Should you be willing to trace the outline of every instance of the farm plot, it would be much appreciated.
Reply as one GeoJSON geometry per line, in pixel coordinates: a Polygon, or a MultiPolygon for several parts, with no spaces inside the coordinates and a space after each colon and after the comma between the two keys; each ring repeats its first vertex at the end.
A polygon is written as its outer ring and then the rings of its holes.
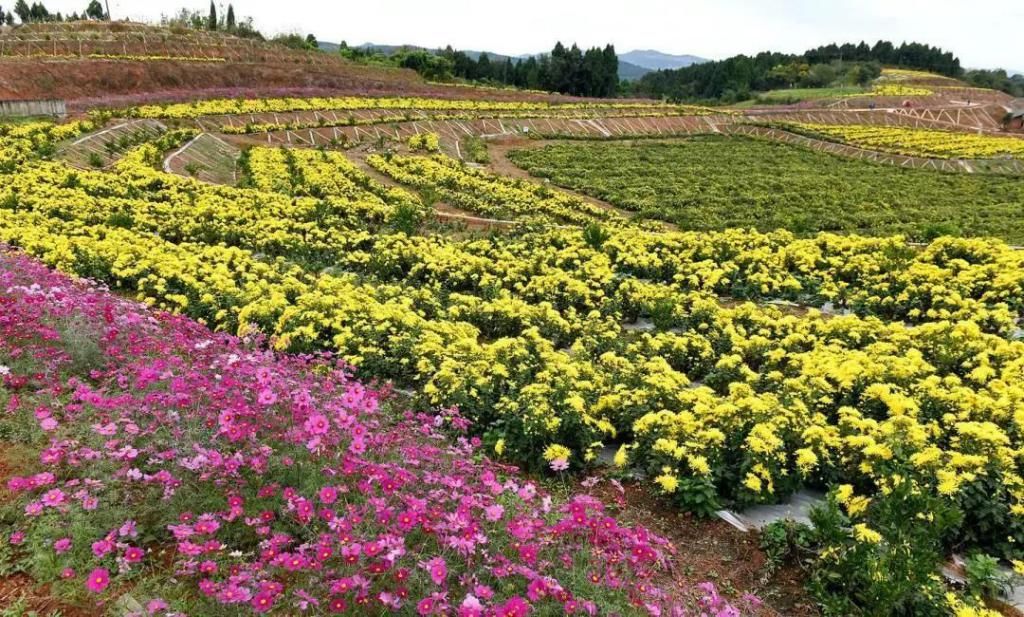
{"type": "MultiPolygon", "coordinates": [[[[949,591],[935,575],[947,547],[962,546],[1010,559],[1024,558],[1024,481],[1021,477],[1019,407],[1024,398],[1024,346],[1017,331],[1024,306],[1024,254],[995,239],[942,238],[916,249],[899,236],[877,238],[820,234],[802,239],[787,231],[728,230],[654,233],[570,202],[552,203],[542,186],[500,179],[442,158],[382,157],[375,163],[408,185],[489,207],[513,199],[518,215],[561,224],[463,239],[420,231],[408,221],[407,193],[375,186],[338,152],[254,150],[244,164],[252,188],[216,186],[160,172],[161,148],[151,143],[135,148],[107,173],[77,170],[35,156],[55,135],[55,129],[38,127],[4,136],[5,182],[0,185],[0,239],[66,272],[94,278],[159,308],[193,317],[220,331],[267,335],[276,353],[336,352],[361,377],[408,387],[415,404],[430,411],[456,406],[472,425],[481,453],[545,474],[590,470],[606,450],[625,472],[637,473],[651,494],[701,516],[719,508],[776,502],[808,486],[829,493],[814,551],[822,602],[867,597],[888,580],[912,581],[907,610],[952,613],[977,601],[949,591]],[[785,300],[850,310],[850,314],[830,317],[814,309],[797,315],[743,300],[785,300]],[[643,319],[651,329],[629,327],[643,319]]],[[[213,430],[220,448],[243,447],[262,464],[266,453],[245,432],[276,429],[269,416],[243,417],[214,408],[195,425],[213,430]]],[[[321,427],[292,408],[306,400],[291,389],[271,394],[304,422],[272,435],[317,452],[321,427]]],[[[720,137],[692,139],[682,144],[759,146],[779,173],[812,173],[769,144],[720,137]]],[[[291,584],[306,573],[285,575],[280,550],[306,558],[316,549],[288,541],[258,564],[291,584]]],[[[273,510],[268,533],[285,533],[300,505],[293,500],[273,510]]],[[[87,542],[75,556],[109,576],[116,555],[89,551],[87,542]]],[[[643,165],[666,176],[656,149],[680,144],[644,144],[632,173],[643,165]]],[[[47,529],[25,520],[20,502],[14,519],[35,533],[29,546],[49,550],[47,529]]],[[[42,487],[28,484],[25,498],[54,517],[42,487]]],[[[270,467],[286,477],[326,477],[288,471],[295,458],[270,467]]],[[[364,518],[385,525],[402,520],[399,510],[364,518]]],[[[207,392],[172,381],[166,395],[207,392]]],[[[206,347],[186,338],[189,357],[203,359],[206,347]]],[[[302,486],[289,496],[313,499],[319,486],[302,486]]],[[[219,495],[209,511],[223,512],[232,495],[219,495]]],[[[335,595],[356,603],[360,591],[347,587],[335,595]]],[[[209,575],[216,594],[233,581],[209,575]]],[[[33,572],[56,580],[59,570],[38,568],[33,572]]],[[[100,542],[109,529],[96,528],[88,539],[100,542]]],[[[177,398],[184,410],[209,406],[177,398]]],[[[258,393],[248,377],[239,391],[258,393]]]]}
{"type": "Polygon", "coordinates": [[[1024,212],[1024,186],[1018,179],[961,175],[892,168],[744,137],[702,136],[670,142],[604,143],[568,143],[510,153],[511,159],[534,174],[648,217],[674,222],[684,229],[718,229],[748,227],[766,230],[784,228],[806,235],[820,230],[873,234],[903,233],[914,239],[925,239],[944,233],[997,236],[1019,244],[1024,241],[1024,227],[1017,224],[1024,212]]]}
{"type": "Polygon", "coordinates": [[[982,135],[949,131],[890,127],[847,125],[827,125],[807,123],[794,123],[786,126],[797,131],[880,151],[924,157],[976,159],[1003,157],[1024,158],[1024,138],[1012,136],[982,135]]]}
{"type": "Polygon", "coordinates": [[[60,147],[59,151],[61,158],[77,168],[105,168],[112,164],[128,150],[140,144],[156,138],[168,129],[161,121],[149,119],[124,121],[81,137],[60,147]]]}

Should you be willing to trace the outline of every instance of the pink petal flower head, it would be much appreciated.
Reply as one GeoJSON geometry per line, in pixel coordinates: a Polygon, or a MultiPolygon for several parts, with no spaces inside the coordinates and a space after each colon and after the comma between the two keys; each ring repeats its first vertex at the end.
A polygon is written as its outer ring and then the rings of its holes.
{"type": "Polygon", "coordinates": [[[504,507],[499,504],[494,504],[484,509],[485,517],[488,521],[495,522],[501,519],[504,513],[504,507]]]}
{"type": "Polygon", "coordinates": [[[66,497],[63,491],[55,488],[48,491],[44,494],[41,501],[46,507],[56,507],[65,503],[66,497]]]}
{"type": "Polygon", "coordinates": [[[321,414],[313,414],[304,422],[304,429],[309,433],[315,435],[323,435],[327,433],[330,427],[329,421],[327,417],[321,414]]]}
{"type": "Polygon", "coordinates": [[[435,585],[441,585],[447,577],[447,565],[445,561],[442,557],[436,557],[431,560],[419,563],[420,567],[428,571],[432,580],[435,585]]]}
{"type": "Polygon", "coordinates": [[[104,568],[97,568],[90,573],[86,583],[86,587],[90,592],[99,593],[103,591],[109,586],[110,580],[110,575],[108,570],[104,568]]]}
{"type": "Polygon", "coordinates": [[[265,406],[273,405],[277,400],[277,395],[273,391],[268,388],[264,388],[259,391],[257,399],[258,403],[265,406]]]}
{"type": "Polygon", "coordinates": [[[267,591],[261,591],[254,595],[250,603],[253,610],[258,613],[264,613],[268,611],[273,607],[274,599],[274,594],[267,591]]]}
{"type": "Polygon", "coordinates": [[[153,615],[161,611],[166,611],[169,607],[168,603],[162,599],[158,598],[149,601],[146,605],[146,610],[149,615],[153,615]]]}
{"type": "Polygon", "coordinates": [[[72,542],[71,538],[66,537],[56,540],[53,546],[56,553],[58,554],[62,554],[68,551],[72,547],[72,542]]]}
{"type": "Polygon", "coordinates": [[[124,553],[124,558],[127,563],[136,563],[141,562],[144,556],[144,552],[141,548],[137,547],[128,547],[124,553]]]}
{"type": "Polygon", "coordinates": [[[569,464],[567,460],[563,458],[556,458],[549,463],[550,468],[554,471],[559,472],[567,470],[569,468],[569,464]]]}
{"type": "Polygon", "coordinates": [[[320,489],[319,494],[319,498],[322,503],[329,505],[335,503],[338,497],[338,493],[337,489],[331,486],[325,486],[320,489]]]}
{"type": "Polygon", "coordinates": [[[499,607],[496,614],[502,617],[525,617],[530,613],[531,607],[529,603],[524,599],[515,595],[499,607]]]}

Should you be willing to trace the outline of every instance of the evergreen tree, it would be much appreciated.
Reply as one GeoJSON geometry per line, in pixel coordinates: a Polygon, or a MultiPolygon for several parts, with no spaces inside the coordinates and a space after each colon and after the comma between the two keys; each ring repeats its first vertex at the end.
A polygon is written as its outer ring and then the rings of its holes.
{"type": "Polygon", "coordinates": [[[14,8],[14,12],[22,23],[29,23],[31,18],[31,10],[25,0],[17,0],[14,8]]]}
{"type": "Polygon", "coordinates": [[[493,76],[493,69],[488,54],[485,52],[480,54],[477,63],[477,79],[491,79],[493,76]]]}
{"type": "Polygon", "coordinates": [[[29,21],[38,23],[50,21],[50,15],[45,6],[42,3],[36,2],[31,5],[29,12],[29,21]]]}
{"type": "Polygon", "coordinates": [[[207,22],[207,29],[213,31],[217,30],[218,25],[216,8],[213,0],[211,0],[210,5],[209,16],[207,22]]]}
{"type": "Polygon", "coordinates": [[[91,0],[85,12],[85,16],[90,19],[97,20],[104,20],[106,17],[103,7],[98,0],[91,0]]]}
{"type": "Polygon", "coordinates": [[[236,26],[236,20],[232,4],[229,3],[227,11],[226,20],[226,29],[229,31],[234,31],[236,26]]]}
{"type": "Polygon", "coordinates": [[[0,8],[0,25],[3,25],[5,22],[5,13],[1,5],[0,8]]]}

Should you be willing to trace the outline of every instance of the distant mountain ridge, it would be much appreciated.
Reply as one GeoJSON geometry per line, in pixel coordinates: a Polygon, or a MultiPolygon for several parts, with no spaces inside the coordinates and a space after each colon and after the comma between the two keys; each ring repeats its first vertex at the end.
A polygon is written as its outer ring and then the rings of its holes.
{"type": "Polygon", "coordinates": [[[691,55],[677,55],[669,54],[655,50],[635,50],[618,55],[619,59],[652,71],[658,70],[683,68],[695,64],[706,63],[709,59],[691,55]]]}
{"type": "MultiPolygon", "coordinates": [[[[679,68],[707,61],[706,59],[690,55],[673,55],[653,50],[636,50],[618,55],[619,63],[618,75],[620,79],[630,81],[637,80],[649,72],[662,69],[679,68]]],[[[413,50],[436,51],[436,49],[413,45],[396,45],[365,43],[356,47],[363,49],[372,49],[384,54],[389,55],[404,49],[413,50]]],[[[487,53],[492,61],[504,62],[508,57],[514,61],[540,55],[541,54],[524,54],[512,56],[491,52],[472,50],[460,50],[475,61],[483,53],[487,53]]],[[[319,46],[323,51],[336,52],[340,45],[336,43],[320,42],[319,46]]]]}

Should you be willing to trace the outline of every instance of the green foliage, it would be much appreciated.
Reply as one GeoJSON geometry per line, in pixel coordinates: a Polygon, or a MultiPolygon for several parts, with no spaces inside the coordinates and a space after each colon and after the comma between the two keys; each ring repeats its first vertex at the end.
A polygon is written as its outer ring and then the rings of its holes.
{"type": "Polygon", "coordinates": [[[480,164],[487,164],[490,160],[486,141],[480,137],[474,136],[468,136],[462,142],[462,150],[464,151],[466,159],[472,162],[480,164]]]}
{"type": "Polygon", "coordinates": [[[826,504],[812,510],[810,518],[815,529],[814,538],[819,550],[807,587],[821,604],[825,614],[845,617],[885,615],[900,616],[936,616],[949,614],[944,605],[945,583],[937,572],[944,559],[943,539],[960,524],[960,513],[936,496],[916,490],[908,480],[894,486],[889,495],[876,495],[865,515],[853,521],[843,512],[834,494],[830,494],[826,504]],[[857,525],[866,525],[869,530],[878,533],[881,539],[875,542],[858,537],[857,525]]]}
{"type": "Polygon", "coordinates": [[[88,162],[90,166],[98,169],[104,167],[105,163],[103,158],[99,154],[95,152],[91,152],[88,158],[88,162]]]}
{"type": "Polygon", "coordinates": [[[1011,577],[1000,569],[999,560],[991,556],[981,553],[977,553],[970,556],[965,560],[964,569],[967,591],[974,595],[985,597],[997,597],[1009,588],[1011,581],[1011,577]]]}
{"type": "Polygon", "coordinates": [[[952,232],[970,236],[992,235],[1014,242],[1024,242],[1024,218],[1017,216],[1024,202],[1024,183],[1015,178],[903,169],[843,158],[788,145],[742,137],[700,136],[671,142],[612,143],[576,142],[511,152],[509,158],[532,173],[651,218],[669,221],[689,230],[718,230],[735,227],[754,228],[764,231],[785,228],[805,236],[820,231],[874,235],[904,234],[917,241],[952,232]]]}
{"type": "Polygon", "coordinates": [[[768,524],[761,530],[761,548],[767,555],[766,576],[769,576],[788,561],[802,554],[808,553],[814,540],[814,532],[812,528],[804,524],[787,519],[783,519],[768,524]]]}
{"type": "Polygon", "coordinates": [[[591,223],[584,228],[583,235],[584,240],[588,245],[598,251],[611,236],[610,232],[606,230],[597,223],[591,223]]]}
{"type": "Polygon", "coordinates": [[[673,500],[684,510],[702,518],[712,518],[721,507],[714,484],[705,478],[697,477],[684,477],[679,479],[679,484],[673,495],[673,500]]]}
{"type": "Polygon", "coordinates": [[[397,205],[390,217],[389,222],[390,226],[395,230],[410,236],[414,234],[423,220],[423,210],[414,204],[406,203],[397,205]]]}

